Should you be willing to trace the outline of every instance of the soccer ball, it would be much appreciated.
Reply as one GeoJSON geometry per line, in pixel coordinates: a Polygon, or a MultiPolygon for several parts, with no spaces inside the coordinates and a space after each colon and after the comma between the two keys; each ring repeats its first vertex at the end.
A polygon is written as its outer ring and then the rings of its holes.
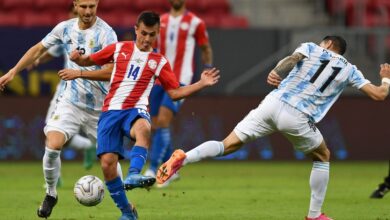
{"type": "Polygon", "coordinates": [[[76,198],[77,201],[81,204],[85,206],[94,206],[98,204],[103,200],[104,196],[104,185],[102,181],[97,177],[92,175],[82,176],[75,184],[74,189],[74,194],[76,198]]]}

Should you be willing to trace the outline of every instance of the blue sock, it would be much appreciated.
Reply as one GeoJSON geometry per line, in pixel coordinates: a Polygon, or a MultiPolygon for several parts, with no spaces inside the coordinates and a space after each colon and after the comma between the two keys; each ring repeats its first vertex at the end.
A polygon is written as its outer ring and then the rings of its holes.
{"type": "Polygon", "coordinates": [[[170,128],[159,128],[158,130],[157,128],[153,142],[152,149],[153,153],[150,164],[150,169],[156,172],[158,167],[164,160],[164,158],[171,145],[171,133],[170,128]]]}
{"type": "Polygon", "coordinates": [[[143,147],[137,146],[133,146],[133,147],[130,154],[130,163],[129,174],[139,174],[141,171],[146,161],[147,155],[147,149],[143,147]]]}
{"type": "Polygon", "coordinates": [[[106,184],[107,188],[110,193],[111,198],[113,199],[116,205],[121,211],[123,213],[132,213],[132,211],[129,203],[125,193],[123,183],[120,177],[116,177],[116,178],[110,181],[107,181],[106,184]]]}

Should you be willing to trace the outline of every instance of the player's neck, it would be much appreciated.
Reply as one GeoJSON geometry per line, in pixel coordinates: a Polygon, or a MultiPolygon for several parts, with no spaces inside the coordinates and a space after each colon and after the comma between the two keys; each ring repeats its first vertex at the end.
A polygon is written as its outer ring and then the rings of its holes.
{"type": "Polygon", "coordinates": [[[171,7],[170,14],[171,16],[176,17],[183,15],[185,13],[186,9],[187,8],[183,7],[181,8],[177,10],[176,10],[172,8],[171,7]]]}
{"type": "Polygon", "coordinates": [[[97,19],[96,15],[93,20],[91,22],[85,23],[80,20],[82,19],[79,19],[78,24],[80,30],[84,30],[88,29],[94,25],[97,19]]]}

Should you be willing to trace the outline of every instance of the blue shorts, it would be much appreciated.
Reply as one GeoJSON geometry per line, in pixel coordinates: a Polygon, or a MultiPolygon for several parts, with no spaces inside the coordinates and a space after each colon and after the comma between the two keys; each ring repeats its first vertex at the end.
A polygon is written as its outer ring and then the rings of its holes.
{"type": "Polygon", "coordinates": [[[97,135],[97,143],[98,145],[96,154],[99,158],[102,154],[109,153],[114,153],[118,154],[119,158],[124,159],[123,137],[126,136],[130,138],[130,130],[133,124],[138,118],[142,118],[146,119],[150,122],[150,118],[149,114],[146,110],[135,108],[130,109],[122,110],[110,110],[101,114],[98,122],[97,135]]]}
{"type": "Polygon", "coordinates": [[[173,101],[165,91],[161,85],[154,85],[151,92],[149,102],[150,100],[150,115],[153,117],[158,115],[159,110],[161,106],[167,107],[169,109],[175,114],[179,111],[180,108],[183,103],[184,99],[182,99],[178,101],[173,101]]]}

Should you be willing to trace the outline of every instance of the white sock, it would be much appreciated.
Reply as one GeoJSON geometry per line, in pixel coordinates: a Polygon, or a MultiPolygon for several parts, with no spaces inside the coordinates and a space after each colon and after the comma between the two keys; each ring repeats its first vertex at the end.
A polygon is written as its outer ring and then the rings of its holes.
{"type": "Polygon", "coordinates": [[[76,134],[69,140],[68,145],[69,146],[75,149],[89,149],[91,147],[96,147],[91,144],[93,144],[92,141],[87,138],[82,136],[78,134],[76,134]]]}
{"type": "Polygon", "coordinates": [[[222,142],[214,141],[208,141],[204,143],[191,150],[186,153],[186,158],[183,163],[184,166],[188,163],[192,163],[197,162],[204,159],[212,157],[222,156],[224,152],[224,146],[222,142]]]}
{"type": "Polygon", "coordinates": [[[45,181],[47,186],[46,193],[52,196],[56,197],[57,195],[56,187],[58,180],[60,176],[61,162],[60,155],[61,151],[59,150],[53,150],[46,147],[45,149],[45,153],[43,159],[43,169],[45,181]]]}
{"type": "Polygon", "coordinates": [[[117,171],[118,175],[121,179],[123,182],[123,175],[121,167],[121,165],[118,160],[117,167],[117,171]]]}
{"type": "Polygon", "coordinates": [[[313,165],[310,177],[311,197],[310,202],[310,206],[308,216],[310,218],[314,218],[318,217],[321,213],[321,207],[322,207],[326,192],[329,178],[329,162],[321,162],[315,161],[317,162],[313,162],[313,165]]]}

